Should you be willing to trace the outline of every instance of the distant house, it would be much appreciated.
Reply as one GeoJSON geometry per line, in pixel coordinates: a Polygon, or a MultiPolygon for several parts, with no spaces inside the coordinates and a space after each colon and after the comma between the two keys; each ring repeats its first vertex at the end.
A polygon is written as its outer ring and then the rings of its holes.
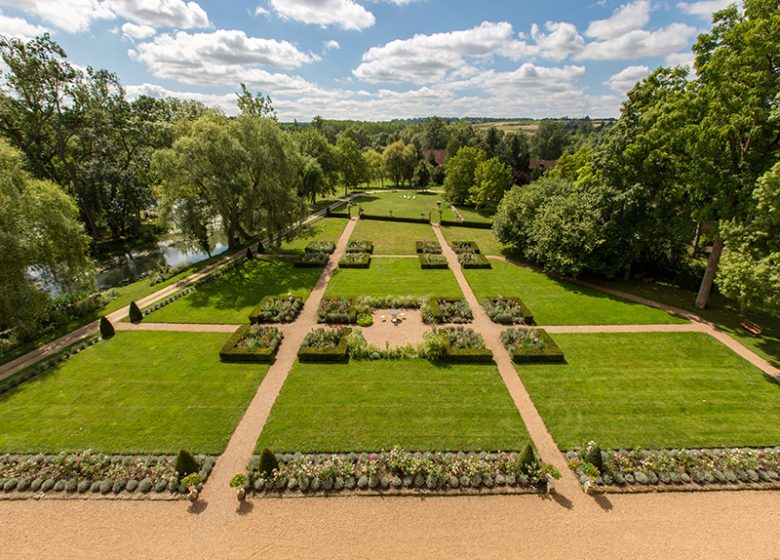
{"type": "Polygon", "coordinates": [[[447,159],[447,149],[423,149],[422,151],[423,159],[427,162],[431,162],[431,156],[433,153],[437,166],[445,166],[447,159]]]}
{"type": "Polygon", "coordinates": [[[554,168],[557,164],[557,160],[545,160],[531,159],[529,165],[529,170],[532,172],[539,168],[544,171],[554,168]]]}

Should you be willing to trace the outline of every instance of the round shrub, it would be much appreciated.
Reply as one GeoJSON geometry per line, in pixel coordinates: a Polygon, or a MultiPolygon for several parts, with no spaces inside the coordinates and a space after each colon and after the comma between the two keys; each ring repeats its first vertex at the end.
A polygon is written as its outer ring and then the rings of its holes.
{"type": "Polygon", "coordinates": [[[136,479],[131,479],[127,482],[126,489],[128,492],[133,493],[138,489],[139,483],[136,479]]]}
{"type": "Polygon", "coordinates": [[[504,476],[505,475],[499,474],[497,475],[496,475],[494,483],[495,483],[495,486],[505,486],[506,484],[506,480],[504,476]]]}
{"type": "Polygon", "coordinates": [[[334,484],[334,479],[330,477],[327,477],[323,482],[323,488],[325,491],[329,491],[333,490],[334,484]]]}
{"type": "Polygon", "coordinates": [[[769,470],[768,472],[767,470],[767,476],[771,479],[769,480],[775,481],[779,479],[780,477],[780,473],[777,473],[779,472],[773,470],[769,470]]]}
{"type": "Polygon", "coordinates": [[[368,479],[365,475],[361,475],[363,476],[360,476],[357,482],[357,484],[358,488],[362,490],[367,488],[368,486],[368,479]]]}
{"type": "Polygon", "coordinates": [[[298,484],[298,480],[296,478],[292,477],[288,482],[287,487],[288,490],[293,491],[298,490],[299,486],[298,484]]]}
{"type": "Polygon", "coordinates": [[[345,485],[345,481],[342,477],[338,477],[335,479],[334,486],[334,490],[339,491],[343,490],[345,485]]]}
{"type": "Polygon", "coordinates": [[[682,473],[680,476],[680,480],[681,482],[686,484],[691,482],[691,480],[692,480],[690,475],[686,473],[682,473]]]}
{"type": "Polygon", "coordinates": [[[80,481],[77,487],[77,491],[80,493],[86,493],[90,488],[92,484],[93,483],[89,480],[84,480],[80,481]]]}
{"type": "Polygon", "coordinates": [[[113,485],[112,490],[114,494],[118,494],[123,491],[126,487],[127,484],[125,480],[121,479],[115,481],[113,485]]]}
{"type": "Polygon", "coordinates": [[[403,478],[403,487],[406,488],[411,488],[414,482],[412,477],[407,476],[403,478]]]}
{"type": "Polygon", "coordinates": [[[322,481],[318,478],[313,478],[311,482],[310,487],[312,491],[318,491],[322,489],[322,481]]]}
{"type": "Polygon", "coordinates": [[[91,484],[90,491],[93,493],[99,493],[101,485],[100,481],[96,481],[91,484]]]}
{"type": "Polygon", "coordinates": [[[728,470],[723,473],[728,483],[735,483],[737,482],[737,478],[736,474],[732,471],[728,470]]]}
{"type": "Polygon", "coordinates": [[[8,492],[12,491],[16,489],[18,484],[18,479],[14,478],[9,478],[11,479],[6,480],[4,484],[3,485],[3,490],[7,492],[8,492]]]}
{"type": "Polygon", "coordinates": [[[345,480],[345,487],[349,490],[350,490],[354,489],[356,485],[356,481],[354,477],[347,477],[345,480]]]}
{"type": "Polygon", "coordinates": [[[389,475],[385,475],[381,477],[380,483],[382,488],[384,489],[388,489],[392,483],[392,479],[389,475]]]}
{"type": "Polygon", "coordinates": [[[468,476],[462,475],[459,479],[459,485],[464,488],[466,488],[470,487],[470,480],[468,476]]]}
{"type": "Polygon", "coordinates": [[[762,482],[770,482],[771,480],[768,475],[765,471],[759,471],[758,473],[759,477],[762,482]]]}
{"type": "Polygon", "coordinates": [[[265,483],[264,479],[260,478],[257,478],[254,483],[254,487],[255,491],[259,492],[263,490],[265,483]]]}
{"type": "Polygon", "coordinates": [[[398,476],[394,476],[392,480],[392,484],[394,488],[401,488],[403,484],[403,480],[399,477],[398,476]]]}
{"type": "Polygon", "coordinates": [[[368,482],[369,488],[374,489],[376,489],[379,485],[379,481],[378,477],[374,476],[370,476],[368,482]]]}
{"type": "Polygon", "coordinates": [[[30,486],[30,480],[26,478],[23,478],[19,480],[17,487],[17,491],[21,492],[25,492],[29,490],[30,486]]]}
{"type": "Polygon", "coordinates": [[[77,479],[69,479],[65,484],[65,491],[69,493],[73,493],[77,491],[78,484],[76,480],[77,479]]]}
{"type": "Polygon", "coordinates": [[[649,480],[646,474],[642,472],[636,472],[634,476],[636,483],[644,485],[648,484],[649,480]]]}
{"type": "Polygon", "coordinates": [[[159,480],[154,486],[154,491],[158,493],[165,491],[168,486],[167,482],[164,480],[159,480]]]}
{"type": "Polygon", "coordinates": [[[507,476],[506,474],[506,481],[507,485],[511,486],[515,486],[517,484],[517,480],[516,476],[512,474],[508,474],[507,476]]]}
{"type": "MultiPolygon", "coordinates": [[[[284,489],[285,488],[287,483],[287,479],[284,477],[280,477],[275,483],[274,488],[275,486],[275,489],[280,491],[284,489]]],[[[314,489],[313,487],[311,488],[314,489]]],[[[312,484],[313,485],[313,481],[312,484]]]]}
{"type": "Polygon", "coordinates": [[[41,491],[46,492],[47,492],[53,489],[56,483],[57,482],[53,479],[46,479],[43,483],[41,487],[41,491]]]}
{"type": "Polygon", "coordinates": [[[104,495],[108,494],[112,491],[113,487],[113,483],[109,480],[105,480],[100,482],[100,493],[104,495]]]}
{"type": "Polygon", "coordinates": [[[153,486],[153,482],[151,478],[146,477],[140,481],[138,489],[142,492],[141,493],[145,494],[151,491],[153,486]]]}

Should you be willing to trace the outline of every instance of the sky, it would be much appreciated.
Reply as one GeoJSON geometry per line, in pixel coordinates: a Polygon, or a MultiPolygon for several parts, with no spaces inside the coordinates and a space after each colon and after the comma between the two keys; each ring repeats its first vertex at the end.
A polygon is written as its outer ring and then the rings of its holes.
{"type": "Polygon", "coordinates": [[[698,35],[711,27],[711,13],[730,4],[728,0],[237,0],[0,0],[0,33],[25,39],[47,31],[63,46],[74,64],[111,70],[119,76],[131,99],[141,95],[180,97],[199,100],[233,114],[239,82],[270,96],[281,121],[309,121],[316,115],[333,119],[383,120],[432,116],[461,117],[615,117],[630,86],[660,65],[691,64],[691,47],[698,35]]]}

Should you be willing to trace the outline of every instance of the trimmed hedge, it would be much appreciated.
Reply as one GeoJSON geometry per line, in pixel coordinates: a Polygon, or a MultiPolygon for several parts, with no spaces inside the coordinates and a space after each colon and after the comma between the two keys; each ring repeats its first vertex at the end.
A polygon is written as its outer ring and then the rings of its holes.
{"type": "Polygon", "coordinates": [[[455,242],[451,242],[450,245],[452,249],[455,253],[459,255],[465,253],[473,253],[480,254],[480,249],[476,242],[472,241],[457,241],[455,242]]]}
{"type": "Polygon", "coordinates": [[[533,329],[539,338],[544,341],[546,347],[538,349],[522,349],[518,348],[509,350],[515,363],[565,363],[565,358],[564,353],[549,334],[543,329],[533,329]]]}
{"type": "Polygon", "coordinates": [[[348,241],[345,251],[347,253],[365,253],[372,254],[374,250],[374,245],[371,241],[358,240],[348,241]]]}
{"type": "Polygon", "coordinates": [[[362,213],[360,216],[360,219],[383,221],[397,222],[404,223],[412,223],[429,224],[430,220],[428,219],[393,216],[371,215],[371,214],[362,213]]]}
{"type": "Polygon", "coordinates": [[[463,269],[488,269],[492,268],[491,262],[483,255],[476,252],[474,253],[462,253],[458,255],[458,259],[463,269]]]}
{"type": "Polygon", "coordinates": [[[345,328],[337,345],[332,348],[325,348],[311,347],[302,345],[299,349],[297,356],[300,362],[307,363],[332,363],[347,362],[349,358],[347,340],[352,331],[350,328],[345,328]]]}
{"type": "Polygon", "coordinates": [[[511,297],[497,297],[485,299],[482,303],[483,307],[493,323],[510,326],[516,324],[522,324],[531,325],[535,324],[533,314],[529,308],[519,298],[511,297]],[[516,307],[520,317],[516,313],[513,317],[510,313],[502,313],[497,307],[502,302],[506,302],[516,307]]]}
{"type": "Polygon", "coordinates": [[[437,269],[448,269],[449,266],[445,256],[439,254],[421,253],[417,255],[421,268],[426,270],[437,269]]]}
{"type": "Polygon", "coordinates": [[[317,252],[308,252],[295,259],[294,264],[294,268],[321,268],[326,266],[330,257],[329,253],[317,252]]]}
{"type": "Polygon", "coordinates": [[[335,296],[333,297],[324,297],[320,304],[317,315],[317,322],[321,324],[355,324],[357,320],[356,302],[354,297],[345,297],[335,296]],[[327,313],[326,309],[330,303],[336,301],[343,301],[349,303],[348,311],[343,314],[332,313],[327,313]]]}
{"type": "Polygon", "coordinates": [[[346,253],[339,262],[339,268],[346,269],[366,269],[370,268],[371,260],[371,254],[366,252],[367,253],[346,253]]]}
{"type": "Polygon", "coordinates": [[[416,252],[419,254],[442,254],[442,248],[438,242],[428,241],[416,241],[416,252]]]}
{"type": "Polygon", "coordinates": [[[249,316],[250,323],[257,324],[290,323],[294,322],[300,314],[304,306],[302,298],[295,297],[291,300],[285,298],[270,296],[265,296],[258,305],[252,311],[249,316]],[[279,300],[288,307],[290,315],[285,319],[274,318],[269,316],[270,312],[266,310],[279,300]]]}
{"type": "Polygon", "coordinates": [[[460,227],[480,229],[492,229],[492,223],[479,222],[473,221],[468,221],[464,220],[463,222],[458,221],[446,220],[441,220],[440,223],[441,226],[452,227],[460,227]]]}
{"type": "Polygon", "coordinates": [[[308,244],[304,250],[305,253],[321,253],[332,254],[336,248],[336,244],[332,242],[326,241],[313,241],[308,244]]]}
{"type": "Polygon", "coordinates": [[[227,340],[220,352],[220,358],[223,362],[232,363],[273,363],[278,349],[279,345],[272,348],[260,348],[250,349],[238,348],[237,345],[240,340],[251,327],[251,325],[243,325],[227,340]]]}
{"type": "Polygon", "coordinates": [[[493,363],[493,356],[492,351],[486,348],[480,349],[456,349],[448,348],[442,360],[447,363],[471,364],[476,363],[493,363]]]}

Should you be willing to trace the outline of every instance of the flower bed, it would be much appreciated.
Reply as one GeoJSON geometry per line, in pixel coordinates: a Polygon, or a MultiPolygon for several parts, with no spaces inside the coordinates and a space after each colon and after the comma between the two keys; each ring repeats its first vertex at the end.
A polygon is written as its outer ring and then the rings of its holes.
{"type": "Polygon", "coordinates": [[[472,329],[461,327],[444,327],[434,329],[425,335],[425,340],[423,344],[422,355],[433,361],[441,361],[453,363],[493,363],[493,353],[487,348],[481,335],[472,329]]]}
{"type": "MultiPolygon", "coordinates": [[[[50,455],[0,455],[0,488],[6,493],[29,493],[36,496],[42,493],[69,495],[86,494],[112,495],[149,494],[188,494],[188,487],[180,483],[175,467],[175,456],[137,456],[105,455],[86,451],[82,453],[50,455]]],[[[199,475],[203,483],[212,471],[216,458],[207,456],[197,456],[199,475]]]]}
{"type": "Polygon", "coordinates": [[[473,253],[479,254],[480,250],[476,242],[472,241],[455,241],[450,244],[452,249],[456,254],[473,253]]]}
{"type": "Polygon", "coordinates": [[[317,319],[318,323],[329,324],[352,324],[356,323],[357,315],[354,298],[342,297],[324,297],[321,302],[318,311],[317,319]]]}
{"type": "Polygon", "coordinates": [[[530,448],[519,453],[460,452],[456,453],[414,453],[396,449],[372,453],[357,453],[324,455],[306,454],[285,454],[278,456],[278,467],[269,472],[263,471],[259,457],[254,457],[250,465],[246,483],[247,490],[263,495],[287,492],[308,495],[345,492],[422,493],[467,492],[477,491],[522,492],[539,492],[544,490],[549,476],[557,479],[560,475],[555,468],[540,462],[530,448]]]}
{"type": "Polygon", "coordinates": [[[465,299],[447,299],[429,298],[421,309],[423,322],[427,324],[444,324],[448,323],[463,324],[472,322],[473,316],[471,309],[465,299]]]}
{"type": "Polygon", "coordinates": [[[313,241],[307,245],[305,249],[304,248],[305,253],[319,253],[332,254],[336,248],[336,244],[332,242],[326,241],[313,241]]]}
{"type": "Polygon", "coordinates": [[[276,328],[260,325],[243,325],[227,341],[220,352],[221,361],[236,363],[270,363],[274,361],[276,353],[284,335],[276,328]]]}
{"type": "Polygon", "coordinates": [[[569,467],[577,473],[581,484],[586,491],[595,488],[604,491],[623,491],[655,489],[660,490],[685,490],[737,488],[753,485],[780,488],[780,447],[756,449],[748,448],[720,449],[602,450],[593,442],[589,442],[585,447],[567,452],[569,467]]]}
{"type": "Polygon", "coordinates": [[[533,325],[534,321],[533,316],[529,308],[518,298],[495,297],[497,298],[487,299],[483,301],[483,306],[486,312],[492,321],[499,324],[507,325],[520,324],[533,325]]]}
{"type": "Polygon", "coordinates": [[[501,333],[501,341],[512,356],[514,363],[542,363],[565,362],[564,354],[547,332],[542,329],[524,329],[510,328],[501,333]]]}
{"type": "Polygon", "coordinates": [[[346,253],[373,253],[374,247],[373,243],[369,241],[357,240],[349,241],[346,247],[346,253]]]}
{"type": "Polygon", "coordinates": [[[477,253],[464,252],[459,254],[458,255],[458,260],[463,269],[489,269],[493,267],[490,262],[483,254],[477,253]]]}
{"type": "Polygon", "coordinates": [[[370,253],[346,252],[339,261],[339,267],[345,269],[366,269],[370,267],[371,259],[370,253]]]}
{"type": "Polygon", "coordinates": [[[323,252],[307,252],[295,259],[294,264],[295,268],[320,268],[326,266],[330,257],[329,253],[323,252]]]}
{"type": "Polygon", "coordinates": [[[301,298],[295,297],[278,297],[266,296],[261,301],[259,305],[250,313],[249,317],[250,323],[291,323],[295,321],[304,307],[304,302],[301,298]]]}
{"type": "Polygon", "coordinates": [[[347,338],[353,329],[342,327],[335,328],[322,328],[316,329],[307,334],[298,352],[298,357],[301,362],[307,362],[311,363],[318,362],[322,363],[339,362],[347,361],[349,359],[348,352],[347,338]]]}
{"type": "Polygon", "coordinates": [[[416,241],[416,252],[419,254],[442,254],[442,249],[439,243],[434,241],[416,241]]]}
{"type": "Polygon", "coordinates": [[[448,263],[446,257],[440,254],[426,253],[419,253],[418,258],[421,268],[426,270],[433,269],[448,269],[448,263]]]}

